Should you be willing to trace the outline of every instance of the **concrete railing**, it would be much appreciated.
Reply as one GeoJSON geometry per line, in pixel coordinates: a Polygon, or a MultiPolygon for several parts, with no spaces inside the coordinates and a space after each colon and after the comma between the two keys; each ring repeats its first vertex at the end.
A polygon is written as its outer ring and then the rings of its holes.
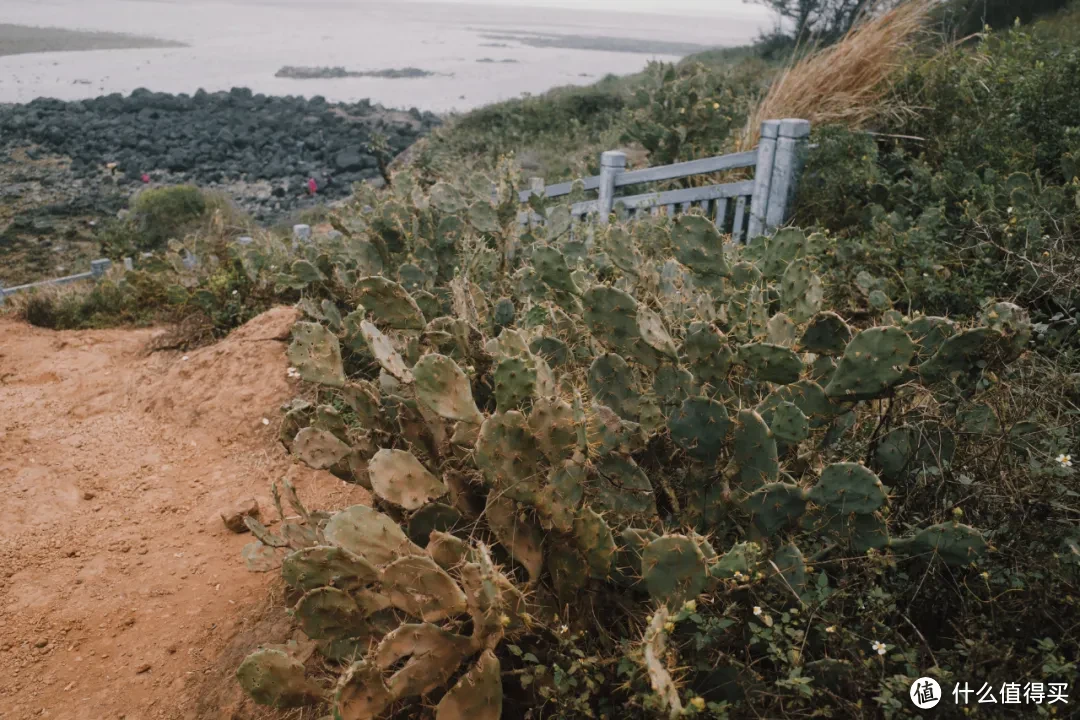
{"type": "MultiPolygon", "coordinates": [[[[571,217],[582,220],[593,216],[600,224],[608,224],[612,213],[630,220],[648,213],[674,215],[697,207],[704,210],[722,232],[730,232],[734,241],[739,242],[770,232],[783,225],[788,218],[809,142],[810,122],[798,119],[764,121],[759,146],[751,151],[626,172],[626,155],[618,151],[603,152],[600,160],[601,174],[581,180],[586,191],[596,191],[598,198],[575,203],[571,208],[571,217]],[[754,168],[754,179],[715,185],[619,197],[618,188],[748,168],[754,168]]],[[[534,193],[551,199],[572,193],[574,182],[566,182],[545,186],[542,180],[534,179],[530,184],[532,189],[520,192],[519,199],[525,204],[534,193]]],[[[542,223],[544,219],[529,210],[519,213],[519,224],[542,223]]]]}
{"type": "Polygon", "coordinates": [[[22,291],[58,285],[63,285],[88,280],[96,281],[103,277],[113,264],[110,259],[99,259],[91,261],[91,270],[87,272],[10,287],[0,286],[0,305],[4,304],[6,297],[22,291]]]}

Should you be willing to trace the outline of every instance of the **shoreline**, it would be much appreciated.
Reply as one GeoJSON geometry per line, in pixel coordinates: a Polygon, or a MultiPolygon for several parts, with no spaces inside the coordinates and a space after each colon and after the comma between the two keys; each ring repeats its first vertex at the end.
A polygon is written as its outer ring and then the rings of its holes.
{"type": "Polygon", "coordinates": [[[74,30],[55,27],[44,27],[5,23],[0,23],[0,57],[53,52],[78,52],[100,50],[148,49],[188,47],[183,43],[146,36],[102,31],[74,30]]]}

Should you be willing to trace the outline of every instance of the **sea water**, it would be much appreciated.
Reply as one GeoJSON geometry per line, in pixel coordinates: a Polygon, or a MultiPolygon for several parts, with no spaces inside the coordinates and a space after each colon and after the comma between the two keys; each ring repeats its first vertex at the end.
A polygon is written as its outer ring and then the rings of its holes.
{"type": "Polygon", "coordinates": [[[771,21],[761,8],[734,0],[673,0],[669,2],[606,0],[533,0],[536,4],[557,3],[575,7],[528,7],[529,0],[489,0],[487,5],[351,0],[0,0],[0,23],[137,34],[186,43],[185,47],[38,53],[0,57],[0,102],[27,102],[40,96],[74,100],[144,87],[160,92],[187,93],[245,87],[265,94],[315,96],[350,102],[366,98],[386,106],[446,112],[541,92],[558,85],[587,85],[609,74],[638,72],[651,60],[674,61],[686,51],[679,47],[637,52],[561,47],[537,47],[521,42],[522,33],[628,39],[623,45],[632,48],[637,40],[707,46],[733,46],[751,41],[771,21]],[[437,74],[408,80],[359,77],[304,80],[274,77],[277,70],[285,66],[340,66],[352,72],[414,67],[437,74]],[[660,7],[669,12],[698,12],[693,16],[635,12],[660,7]]]}

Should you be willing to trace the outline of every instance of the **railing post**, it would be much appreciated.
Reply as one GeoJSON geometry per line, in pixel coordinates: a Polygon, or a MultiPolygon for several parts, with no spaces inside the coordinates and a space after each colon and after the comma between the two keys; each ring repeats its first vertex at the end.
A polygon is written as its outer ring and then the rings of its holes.
{"type": "Polygon", "coordinates": [[[111,260],[107,259],[99,259],[91,261],[91,275],[96,280],[100,280],[111,266],[111,260]]]}
{"type": "Polygon", "coordinates": [[[614,206],[614,197],[616,176],[625,170],[627,161],[625,153],[617,151],[606,151],[601,154],[598,204],[598,220],[601,225],[607,225],[614,206]]]}
{"type": "Polygon", "coordinates": [[[811,124],[807,120],[795,119],[785,119],[780,122],[773,170],[767,205],[764,232],[771,232],[780,227],[787,221],[797,188],[798,179],[804,164],[811,124]]]}
{"type": "Polygon", "coordinates": [[[747,242],[762,234],[765,226],[769,196],[774,166],[780,121],[774,120],[769,120],[762,123],[760,136],[754,182],[754,189],[751,202],[751,212],[748,227],[747,242]]]}

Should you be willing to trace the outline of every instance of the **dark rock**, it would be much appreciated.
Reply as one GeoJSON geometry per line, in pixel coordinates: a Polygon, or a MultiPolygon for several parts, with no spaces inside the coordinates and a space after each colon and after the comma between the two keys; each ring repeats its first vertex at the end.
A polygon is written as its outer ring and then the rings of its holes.
{"type": "Polygon", "coordinates": [[[373,159],[357,150],[353,149],[346,149],[337,153],[334,158],[334,167],[337,172],[353,172],[365,169],[369,167],[374,163],[373,159]]]}

